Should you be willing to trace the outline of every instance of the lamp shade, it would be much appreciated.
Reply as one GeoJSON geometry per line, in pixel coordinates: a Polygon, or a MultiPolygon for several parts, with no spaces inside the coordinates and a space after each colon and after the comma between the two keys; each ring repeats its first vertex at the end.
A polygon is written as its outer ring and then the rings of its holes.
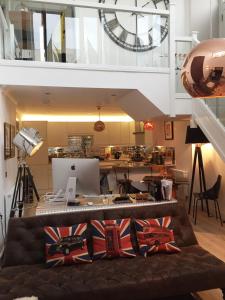
{"type": "Polygon", "coordinates": [[[154,127],[153,122],[149,121],[145,121],[144,124],[144,128],[145,130],[149,130],[149,131],[154,129],[154,127]]]}
{"type": "Polygon", "coordinates": [[[43,143],[43,141],[39,134],[39,133],[36,129],[32,128],[22,128],[16,135],[14,139],[13,138],[13,143],[18,149],[23,151],[26,155],[31,156],[33,155],[39,150],[43,143]]]}
{"type": "Polygon", "coordinates": [[[104,130],[105,128],[105,126],[104,121],[103,123],[100,119],[100,114],[101,106],[97,106],[97,109],[99,113],[99,119],[96,123],[95,121],[94,128],[94,130],[98,132],[100,132],[104,130]]]}
{"type": "Polygon", "coordinates": [[[104,130],[105,129],[105,125],[104,122],[103,122],[99,120],[100,121],[95,122],[94,126],[94,130],[98,132],[100,132],[104,130]]]}
{"type": "Polygon", "coordinates": [[[185,144],[194,144],[209,143],[209,141],[205,135],[202,131],[200,127],[198,125],[196,128],[192,128],[189,126],[187,126],[186,137],[185,144]]]}
{"type": "Polygon", "coordinates": [[[191,51],[187,56],[183,65],[181,73],[181,78],[183,85],[187,91],[192,97],[197,98],[210,98],[225,97],[225,38],[218,38],[204,41],[200,43],[194,48],[191,51]]]}

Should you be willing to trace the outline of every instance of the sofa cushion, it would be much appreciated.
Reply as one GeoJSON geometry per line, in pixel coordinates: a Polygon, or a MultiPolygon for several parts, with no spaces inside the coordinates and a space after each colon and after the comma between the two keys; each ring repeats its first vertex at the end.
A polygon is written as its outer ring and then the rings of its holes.
{"type": "Polygon", "coordinates": [[[45,234],[46,248],[45,247],[46,255],[46,262],[48,267],[78,263],[87,263],[92,261],[88,252],[87,245],[86,235],[87,227],[87,223],[82,223],[74,225],[68,227],[54,227],[48,226],[44,227],[45,234]]]}
{"type": "Polygon", "coordinates": [[[127,219],[105,220],[91,220],[92,229],[93,251],[93,259],[109,258],[118,257],[134,257],[136,256],[131,242],[130,223],[131,220],[128,217],[127,219]]]}
{"type": "Polygon", "coordinates": [[[44,265],[35,265],[8,267],[1,270],[0,275],[0,300],[11,300],[16,297],[29,296],[35,295],[41,300],[72,300],[76,299],[83,300],[122,300],[126,299],[133,300],[147,300],[157,299],[168,296],[172,296],[186,294],[190,292],[221,287],[225,287],[225,264],[221,261],[198,246],[191,246],[187,247],[183,247],[181,253],[173,255],[172,260],[170,255],[160,254],[144,259],[141,255],[132,260],[124,258],[112,260],[98,260],[92,264],[81,264],[55,268],[50,268],[46,269],[44,265]]]}
{"type": "MultiPolygon", "coordinates": [[[[148,207],[133,207],[109,209],[94,211],[76,212],[47,215],[25,218],[10,218],[8,227],[8,231],[4,255],[2,266],[7,266],[43,263],[45,262],[45,253],[44,226],[70,226],[77,223],[87,223],[91,220],[117,219],[132,218],[140,219],[151,218],[156,218],[168,215],[172,216],[172,220],[176,242],[179,247],[189,246],[197,243],[196,239],[186,213],[184,208],[175,203],[161,204],[160,202],[148,207]]],[[[88,225],[87,232],[87,245],[90,253],[92,252],[91,233],[91,229],[88,225]]],[[[134,225],[132,221],[131,228],[131,236],[133,241],[135,242],[135,234],[134,225]]]]}
{"type": "MultiPolygon", "coordinates": [[[[155,202],[154,205],[147,207],[137,207],[133,208],[129,207],[120,209],[110,209],[104,211],[104,219],[128,218],[137,219],[159,218],[165,216],[172,216],[172,225],[174,229],[174,234],[176,242],[178,247],[182,247],[197,244],[197,241],[185,209],[183,206],[177,203],[172,203],[168,202],[167,205],[155,202]]],[[[131,234],[135,233],[134,222],[131,222],[131,234]]]]}
{"type": "MultiPolygon", "coordinates": [[[[57,214],[37,216],[32,217],[20,218],[10,218],[9,221],[7,239],[2,265],[3,267],[16,265],[31,264],[45,263],[45,238],[44,227],[47,226],[61,227],[62,226],[70,226],[74,224],[81,223],[88,223],[92,219],[103,219],[104,215],[102,211],[86,211],[84,212],[77,212],[57,214]]],[[[88,226],[87,231],[87,246],[90,254],[92,251],[92,246],[90,229],[88,226]]]]}
{"type": "Polygon", "coordinates": [[[136,219],[135,224],[140,254],[146,257],[148,253],[149,254],[160,252],[172,253],[176,253],[182,251],[176,246],[173,230],[171,226],[171,217],[169,216],[155,219],[136,219]]]}

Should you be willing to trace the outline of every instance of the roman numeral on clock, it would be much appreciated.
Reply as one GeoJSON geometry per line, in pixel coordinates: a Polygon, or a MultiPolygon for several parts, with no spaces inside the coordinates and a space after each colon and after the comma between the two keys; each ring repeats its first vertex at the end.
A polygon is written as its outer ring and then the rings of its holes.
{"type": "Polygon", "coordinates": [[[164,0],[164,1],[166,8],[169,4],[169,0],[164,0]]]}
{"type": "Polygon", "coordinates": [[[135,36],[135,47],[141,47],[141,39],[137,36],[135,36]]]}
{"type": "Polygon", "coordinates": [[[128,33],[124,28],[119,37],[119,39],[123,42],[125,42],[127,38],[128,34],[128,33]]]}
{"type": "Polygon", "coordinates": [[[112,31],[113,30],[119,26],[118,20],[116,18],[111,20],[107,22],[106,23],[107,27],[112,31]]]}
{"type": "Polygon", "coordinates": [[[161,2],[165,2],[163,3],[165,4],[170,1],[164,0],[152,0],[155,6],[159,3],[161,2]]]}
{"type": "Polygon", "coordinates": [[[166,25],[167,26],[162,26],[162,24],[160,28],[161,32],[161,36],[164,37],[166,35],[167,35],[168,30],[168,26],[166,25]]]}
{"type": "Polygon", "coordinates": [[[149,45],[152,45],[153,41],[153,39],[150,33],[148,35],[149,41],[149,45]]]}

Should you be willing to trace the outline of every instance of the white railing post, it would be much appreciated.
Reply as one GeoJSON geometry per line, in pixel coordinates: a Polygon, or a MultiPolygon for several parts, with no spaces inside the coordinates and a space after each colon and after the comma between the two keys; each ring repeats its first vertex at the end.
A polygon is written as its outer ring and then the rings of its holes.
{"type": "Polygon", "coordinates": [[[193,47],[200,43],[200,41],[198,39],[198,33],[200,32],[196,31],[192,31],[192,45],[193,47]]]}
{"type": "Polygon", "coordinates": [[[170,116],[172,117],[176,117],[175,106],[176,89],[176,85],[175,68],[176,68],[175,63],[175,2],[176,1],[172,0],[170,2],[170,7],[169,26],[169,59],[170,69],[169,84],[170,96],[169,94],[170,106],[170,116]]]}

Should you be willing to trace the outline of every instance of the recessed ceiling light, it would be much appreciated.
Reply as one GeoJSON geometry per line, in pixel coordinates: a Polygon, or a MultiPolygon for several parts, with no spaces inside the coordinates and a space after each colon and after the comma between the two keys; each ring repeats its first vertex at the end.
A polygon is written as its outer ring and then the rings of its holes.
{"type": "MultiPolygon", "coordinates": [[[[22,121],[38,121],[59,122],[95,122],[99,120],[99,116],[95,115],[91,116],[83,115],[53,115],[49,114],[49,115],[24,114],[20,117],[22,121]]],[[[106,122],[132,122],[133,120],[132,118],[127,115],[109,115],[105,116],[101,116],[101,121],[106,122]]]]}

